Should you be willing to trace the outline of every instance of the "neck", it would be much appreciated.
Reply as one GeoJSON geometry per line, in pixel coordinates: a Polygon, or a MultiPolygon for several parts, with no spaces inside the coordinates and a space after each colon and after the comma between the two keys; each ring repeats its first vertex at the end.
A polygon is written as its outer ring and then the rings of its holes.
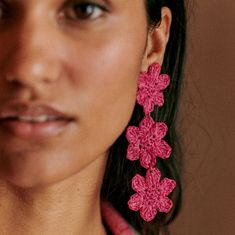
{"type": "Polygon", "coordinates": [[[100,191],[103,175],[100,173],[104,171],[104,165],[97,162],[91,164],[87,169],[61,182],[49,186],[26,189],[22,189],[0,180],[0,221],[1,235],[37,235],[42,234],[46,235],[57,234],[71,234],[75,235],[80,234],[93,235],[91,234],[106,235],[101,219],[100,206],[100,191]]]}

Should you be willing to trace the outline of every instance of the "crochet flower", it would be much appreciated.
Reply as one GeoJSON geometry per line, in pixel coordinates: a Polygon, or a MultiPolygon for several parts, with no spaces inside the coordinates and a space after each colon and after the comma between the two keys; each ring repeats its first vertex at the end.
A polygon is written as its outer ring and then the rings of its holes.
{"type": "Polygon", "coordinates": [[[132,180],[132,189],[137,192],[134,195],[133,194],[128,202],[129,209],[136,211],[140,210],[140,215],[144,220],[148,222],[154,219],[158,212],[163,212],[168,213],[171,209],[174,203],[170,199],[166,197],[172,192],[176,185],[175,181],[167,178],[164,178],[160,183],[161,174],[158,169],[152,168],[147,171],[145,178],[137,174],[132,180]]]}
{"type": "Polygon", "coordinates": [[[168,129],[165,123],[161,122],[155,122],[150,116],[146,116],[140,123],[139,127],[131,126],[127,128],[126,137],[129,143],[130,143],[127,150],[127,159],[132,161],[140,159],[141,166],[147,169],[156,164],[157,157],[165,159],[169,157],[171,153],[171,147],[163,139],[168,129]]]}
{"type": "Polygon", "coordinates": [[[170,77],[166,74],[164,74],[160,75],[161,67],[158,63],[154,63],[149,67],[148,72],[144,72],[140,74],[138,88],[139,88],[137,94],[137,103],[143,106],[145,114],[149,114],[150,113],[154,110],[154,106],[157,105],[160,107],[164,105],[164,99],[163,90],[166,89],[170,82],[170,77]]]}

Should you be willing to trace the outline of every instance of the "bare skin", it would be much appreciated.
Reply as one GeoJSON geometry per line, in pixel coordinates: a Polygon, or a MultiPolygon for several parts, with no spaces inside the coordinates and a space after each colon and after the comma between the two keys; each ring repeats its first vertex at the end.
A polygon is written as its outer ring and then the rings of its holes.
{"type": "Polygon", "coordinates": [[[158,28],[148,33],[144,1],[134,0],[93,0],[94,4],[100,4],[101,8],[91,4],[92,14],[84,19],[84,12],[74,10],[74,3],[79,7],[82,1],[42,0],[8,0],[0,12],[0,108],[6,101],[17,100],[31,102],[41,101],[56,104],[63,112],[73,116],[75,121],[70,123],[58,134],[42,139],[33,139],[21,138],[5,131],[0,127],[0,235],[60,235],[95,234],[102,235],[107,234],[101,221],[100,204],[100,190],[109,148],[125,129],[131,117],[135,103],[138,75],[140,71],[146,71],[149,65],[155,62],[162,63],[165,49],[168,40],[171,21],[171,14],[168,8],[162,8],[162,23],[158,28]]]}

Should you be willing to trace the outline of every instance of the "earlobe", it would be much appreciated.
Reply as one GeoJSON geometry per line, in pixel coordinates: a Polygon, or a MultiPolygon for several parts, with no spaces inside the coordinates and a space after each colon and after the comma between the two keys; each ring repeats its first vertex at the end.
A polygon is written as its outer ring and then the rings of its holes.
{"type": "Polygon", "coordinates": [[[170,30],[172,18],[171,10],[167,7],[163,7],[161,10],[161,21],[159,25],[158,25],[154,28],[149,31],[147,40],[147,44],[142,64],[142,71],[147,71],[148,67],[152,64],[156,62],[160,64],[164,63],[163,62],[165,51],[170,35],[170,30]]]}

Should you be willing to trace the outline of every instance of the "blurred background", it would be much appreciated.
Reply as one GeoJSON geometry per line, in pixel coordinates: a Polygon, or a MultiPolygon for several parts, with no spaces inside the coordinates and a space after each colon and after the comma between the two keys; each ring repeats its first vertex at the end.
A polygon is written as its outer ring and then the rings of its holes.
{"type": "Polygon", "coordinates": [[[189,31],[186,69],[178,120],[178,130],[180,133],[180,139],[184,153],[183,160],[184,167],[183,174],[183,185],[184,195],[182,209],[180,214],[170,228],[172,235],[235,235],[235,151],[235,100],[235,0],[189,0],[188,9],[189,31]]]}

